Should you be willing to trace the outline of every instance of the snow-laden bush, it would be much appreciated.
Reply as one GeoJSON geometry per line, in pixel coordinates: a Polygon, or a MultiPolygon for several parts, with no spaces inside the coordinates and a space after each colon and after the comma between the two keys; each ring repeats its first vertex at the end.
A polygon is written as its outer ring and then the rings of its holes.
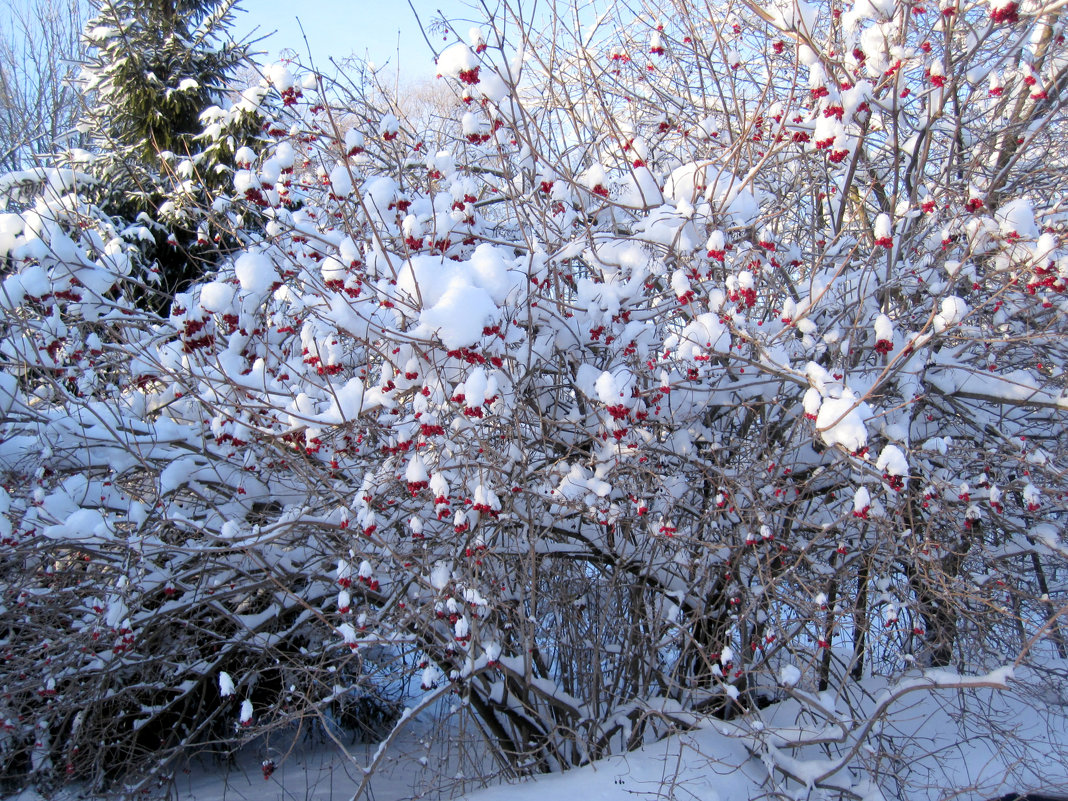
{"type": "Polygon", "coordinates": [[[803,2],[722,8],[711,20],[678,6],[656,21],[608,14],[592,27],[543,45],[536,19],[450,45],[436,65],[464,107],[449,138],[430,141],[391,109],[334,101],[291,64],[267,72],[282,109],[216,209],[253,205],[269,219],[264,235],[156,317],[127,302],[128,249],[121,231],[80,202],[75,181],[53,181],[30,212],[0,217],[0,246],[10,266],[2,287],[3,535],[3,772],[12,779],[159,773],[184,747],[327,712],[363,681],[460,695],[509,775],[565,769],[710,717],[728,720],[783,790],[808,782],[857,798],[908,780],[877,720],[889,707],[868,697],[874,684],[927,668],[930,686],[1003,687],[1014,661],[1037,683],[1062,658],[1065,375],[1062,134],[1063,32],[1056,14],[1010,6],[859,3],[844,10],[803,2]],[[759,712],[790,695],[796,715],[759,712]]]}

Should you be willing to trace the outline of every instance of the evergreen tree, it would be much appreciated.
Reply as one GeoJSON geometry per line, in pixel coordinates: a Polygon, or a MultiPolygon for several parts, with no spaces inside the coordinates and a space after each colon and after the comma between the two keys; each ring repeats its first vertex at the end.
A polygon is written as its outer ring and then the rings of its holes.
{"type": "Polygon", "coordinates": [[[249,61],[247,45],[231,41],[228,32],[237,0],[95,0],[96,16],[87,24],[85,36],[90,51],[81,76],[88,103],[82,122],[94,152],[94,171],[101,180],[100,207],[107,213],[146,226],[153,236],[144,238],[146,263],[155,262],[146,275],[159,282],[163,297],[150,305],[165,305],[176,290],[201,274],[226,248],[203,248],[212,241],[205,235],[213,192],[229,182],[236,150],[254,140],[261,123],[254,104],[240,104],[227,110],[226,93],[238,69],[249,61]]]}

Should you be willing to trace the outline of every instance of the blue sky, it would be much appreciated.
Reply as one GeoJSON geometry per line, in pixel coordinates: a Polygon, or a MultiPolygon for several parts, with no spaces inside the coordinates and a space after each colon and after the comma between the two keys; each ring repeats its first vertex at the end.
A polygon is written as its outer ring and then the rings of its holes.
{"type": "MultiPolygon", "coordinates": [[[[433,74],[433,56],[419,29],[407,0],[297,0],[243,0],[236,15],[235,36],[239,38],[259,26],[259,35],[275,33],[256,47],[268,52],[271,59],[283,48],[294,48],[306,60],[308,50],[297,22],[298,17],[306,35],[318,68],[328,72],[329,58],[342,58],[352,54],[363,57],[379,66],[400,64],[402,74],[413,77],[433,74]]],[[[439,11],[454,20],[472,19],[479,15],[468,0],[413,0],[413,4],[424,25],[429,25],[439,11]]],[[[458,31],[466,39],[470,23],[458,22],[458,31]]],[[[431,39],[442,45],[441,32],[431,39]]]]}

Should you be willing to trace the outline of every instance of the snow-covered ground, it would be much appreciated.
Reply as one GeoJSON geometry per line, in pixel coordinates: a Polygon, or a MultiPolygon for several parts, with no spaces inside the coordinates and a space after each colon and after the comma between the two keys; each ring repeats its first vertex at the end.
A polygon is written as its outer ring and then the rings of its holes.
{"type": "MultiPolygon", "coordinates": [[[[964,678],[946,672],[918,674],[891,685],[869,679],[849,698],[833,692],[813,693],[793,690],[789,699],[730,721],[703,720],[693,729],[571,771],[505,783],[473,723],[453,698],[412,716],[390,739],[384,754],[373,744],[349,744],[342,733],[332,739],[319,728],[275,731],[256,740],[228,759],[201,756],[175,771],[171,784],[157,788],[160,794],[179,801],[325,801],[358,797],[376,801],[462,798],[468,801],[566,801],[633,801],[637,799],[699,799],[703,801],[743,801],[765,798],[937,801],[980,801],[1023,790],[1068,795],[1068,726],[1063,715],[1063,690],[1054,679],[1043,696],[992,687],[932,689],[933,684],[961,684],[964,678]],[[805,785],[830,773],[828,781],[847,791],[813,789],[805,785]],[[886,715],[869,728],[865,713],[884,708],[886,715]],[[795,742],[822,734],[823,743],[798,747],[795,742]],[[844,758],[849,766],[835,773],[832,769],[844,758]],[[263,761],[274,762],[268,776],[263,761]]],[[[63,801],[87,797],[72,791],[48,798],[63,801]]],[[[18,796],[18,801],[43,801],[32,789],[18,796]]]]}

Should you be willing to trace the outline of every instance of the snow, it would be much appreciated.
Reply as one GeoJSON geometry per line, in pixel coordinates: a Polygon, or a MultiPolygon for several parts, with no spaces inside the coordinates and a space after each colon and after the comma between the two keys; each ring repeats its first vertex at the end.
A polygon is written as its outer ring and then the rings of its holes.
{"type": "Polygon", "coordinates": [[[443,590],[449,583],[451,579],[452,569],[451,564],[439,560],[433,567],[430,577],[430,584],[437,590],[443,590]]]}
{"type": "MultiPolygon", "coordinates": [[[[766,796],[768,784],[777,783],[784,798],[812,795],[811,782],[844,789],[851,798],[882,799],[888,788],[872,778],[863,759],[842,759],[858,733],[861,752],[888,741],[884,735],[891,732],[897,755],[909,761],[910,800],[939,801],[946,789],[973,788],[966,797],[979,801],[1014,791],[1052,791],[1068,778],[1065,767],[1048,758],[1062,743],[1064,727],[1049,728],[1041,717],[1020,707],[1020,698],[1008,692],[1018,671],[1008,664],[983,674],[966,675],[944,670],[918,671],[894,684],[867,682],[865,697],[852,698],[852,708],[863,713],[878,705],[888,712],[878,730],[865,732],[861,723],[834,713],[834,695],[809,693],[803,669],[787,662],[779,668],[779,685],[789,694],[777,704],[727,721],[710,720],[629,753],[611,756],[569,771],[487,786],[470,775],[455,784],[463,801],[543,801],[546,797],[618,800],[662,797],[671,789],[712,801],[742,801],[766,796]],[[1024,759],[995,727],[971,726],[970,736],[961,738],[960,719],[972,720],[983,709],[1019,728],[1026,739],[1024,759]]],[[[410,797],[414,786],[424,792],[436,782],[455,779],[464,761],[470,771],[482,749],[464,736],[458,718],[463,714],[434,699],[445,678],[434,664],[421,671],[420,684],[428,690],[422,713],[409,710],[389,744],[349,745],[340,753],[333,743],[316,747],[306,740],[289,743],[281,730],[274,751],[277,768],[266,786],[262,775],[263,743],[238,751],[230,768],[211,765],[175,776],[175,791],[191,801],[217,801],[235,794],[282,790],[316,801],[354,796],[356,787],[370,779],[376,800],[395,801],[410,797]],[[434,730],[447,733],[435,746],[428,747],[434,730]]],[[[254,711],[246,699],[238,720],[252,720],[254,711]]],[[[671,712],[671,706],[653,701],[648,710],[671,712]]],[[[628,718],[620,716],[625,731],[632,730],[628,718]]]]}
{"type": "Polygon", "coordinates": [[[1000,403],[1032,403],[1050,406],[1064,405],[1063,398],[1043,386],[1030,371],[1024,370],[983,371],[966,368],[950,356],[940,353],[935,355],[929,377],[930,382],[943,392],[964,394],[1000,403]]]}
{"type": "Polygon", "coordinates": [[[359,637],[356,631],[352,625],[348,623],[342,623],[337,629],[338,634],[340,635],[346,645],[354,646],[359,642],[359,637]]]}
{"type": "Polygon", "coordinates": [[[383,137],[388,135],[393,136],[399,132],[400,128],[400,121],[393,113],[387,113],[381,117],[378,126],[378,134],[383,137]]]}
{"type": "Polygon", "coordinates": [[[674,169],[667,179],[664,186],[664,193],[674,203],[686,202],[693,203],[697,201],[718,175],[718,170],[712,162],[698,162],[684,165],[674,169]]]}
{"type": "Polygon", "coordinates": [[[15,405],[18,396],[17,387],[18,383],[16,378],[7,372],[0,372],[0,418],[6,417],[15,405]]]}
{"type": "Polygon", "coordinates": [[[785,31],[797,30],[807,36],[815,31],[819,13],[817,7],[803,0],[776,0],[766,9],[770,15],[772,24],[785,31]]]}
{"type": "Polygon", "coordinates": [[[474,284],[486,290],[495,304],[503,304],[516,287],[518,276],[511,269],[512,262],[504,248],[488,243],[481,243],[474,250],[467,265],[474,284]]]}
{"type": "Polygon", "coordinates": [[[897,445],[889,444],[882,449],[876,463],[876,469],[881,470],[892,476],[901,477],[907,476],[909,471],[907,459],[901,449],[897,445]]]}
{"type": "Polygon", "coordinates": [[[1037,487],[1029,481],[1025,486],[1022,493],[1024,502],[1029,509],[1036,510],[1041,506],[1041,494],[1037,487]]]}
{"type": "Polygon", "coordinates": [[[207,311],[213,313],[221,313],[229,309],[235,293],[235,289],[230,283],[215,281],[204,285],[201,289],[200,296],[200,305],[207,311]]]}
{"type": "Polygon", "coordinates": [[[437,58],[437,70],[440,75],[459,79],[461,72],[475,69],[480,63],[476,55],[466,43],[458,42],[445,48],[437,58]]]}
{"type": "Polygon", "coordinates": [[[714,208],[729,219],[734,225],[743,226],[755,224],[760,214],[760,206],[756,197],[743,179],[723,170],[713,162],[692,162],[676,168],[669,174],[664,186],[664,195],[677,206],[692,205],[703,197],[710,201],[714,208]]]}
{"type": "Polygon", "coordinates": [[[621,395],[618,389],[615,377],[610,373],[605,371],[597,378],[594,388],[598,398],[603,404],[610,405],[618,403],[621,395]]]}
{"type": "Polygon", "coordinates": [[[779,683],[785,687],[794,687],[801,681],[802,674],[799,668],[791,664],[785,664],[780,668],[779,675],[779,683]]]}
{"type": "Polygon", "coordinates": [[[238,257],[234,265],[234,271],[243,291],[256,295],[261,295],[267,292],[280,280],[276,267],[269,257],[262,253],[248,252],[238,257]]]}
{"type": "Polygon", "coordinates": [[[367,392],[363,382],[358,377],[352,377],[344,385],[335,389],[332,395],[330,405],[317,419],[323,423],[332,424],[338,424],[356,419],[364,409],[366,405],[371,405],[371,401],[367,397],[367,392]]]}
{"type": "Polygon", "coordinates": [[[862,20],[878,20],[889,19],[893,16],[894,10],[893,0],[857,0],[843,16],[843,20],[847,28],[855,29],[862,20]]]}
{"type": "Polygon", "coordinates": [[[397,278],[397,290],[413,300],[418,299],[424,309],[423,315],[434,308],[429,319],[422,319],[432,329],[457,327],[464,331],[476,328],[475,316],[480,310],[486,315],[477,321],[478,332],[455,337],[467,340],[463,343],[469,346],[481,333],[482,327],[495,317],[498,304],[503,303],[515,286],[515,279],[509,274],[509,262],[498,247],[484,243],[473,252],[469,261],[460,264],[435,257],[418,255],[403,264],[397,278]],[[475,304],[466,312],[463,305],[466,300],[475,304]]]}
{"type": "Polygon", "coordinates": [[[464,136],[468,136],[480,134],[483,128],[483,123],[479,116],[473,112],[466,112],[461,119],[461,129],[464,136]]]}
{"type": "Polygon", "coordinates": [[[865,487],[858,487],[854,494],[853,507],[854,513],[859,515],[866,513],[871,506],[871,498],[869,490],[865,487]]]}
{"type": "Polygon", "coordinates": [[[337,164],[332,169],[329,176],[329,180],[333,194],[338,197],[346,197],[352,193],[353,189],[353,185],[351,168],[343,164],[337,164]]]}
{"type": "Polygon", "coordinates": [[[268,80],[280,91],[284,91],[292,88],[295,82],[294,76],[287,65],[280,62],[271,65],[268,70],[268,80]]]}
{"type": "MultiPolygon", "coordinates": [[[[690,252],[700,248],[701,238],[692,221],[680,211],[690,209],[686,201],[681,201],[676,208],[666,204],[651,209],[647,217],[635,226],[635,235],[648,242],[676,248],[681,252],[690,252]]],[[[617,202],[626,199],[617,197],[617,202]]]]}
{"type": "Polygon", "coordinates": [[[579,176],[578,180],[580,184],[593,191],[599,188],[606,189],[608,181],[606,171],[604,166],[598,163],[590,166],[579,176]]]}
{"type": "Polygon", "coordinates": [[[724,354],[729,353],[730,345],[730,336],[726,327],[720,320],[719,316],[711,313],[703,313],[685,328],[680,337],[680,342],[678,350],[680,358],[688,360],[700,355],[711,352],[724,354]]]}
{"type": "Polygon", "coordinates": [[[247,146],[243,146],[234,153],[234,160],[236,164],[244,169],[248,169],[258,158],[254,150],[247,146]]]}
{"type": "Polygon", "coordinates": [[[998,223],[1000,232],[1003,236],[1016,235],[1025,240],[1037,240],[1041,234],[1036,224],[1033,205],[1030,199],[1025,197],[1011,200],[1000,207],[995,214],[995,219],[998,223]]]}
{"type": "Polygon", "coordinates": [[[236,692],[235,686],[230,674],[225,671],[219,671],[218,680],[220,695],[225,698],[234,695],[236,692]]]}
{"type": "Polygon", "coordinates": [[[425,690],[430,690],[436,688],[443,679],[441,672],[436,666],[428,665],[423,671],[421,679],[421,687],[425,690]]]}
{"type": "Polygon", "coordinates": [[[481,287],[475,286],[460,278],[453,280],[437,302],[422,311],[419,318],[422,325],[435,333],[450,351],[475,344],[482,335],[483,328],[492,323],[497,313],[497,307],[489,293],[481,287]]]}
{"type": "Polygon", "coordinates": [[[0,198],[10,195],[18,196],[22,192],[28,191],[36,187],[45,187],[49,194],[57,196],[69,191],[79,185],[92,186],[97,181],[86,173],[64,168],[46,167],[35,167],[30,169],[13,171],[0,174],[0,198]]]}
{"type": "Polygon", "coordinates": [[[617,202],[622,206],[638,209],[650,209],[661,205],[664,201],[658,179],[646,166],[639,166],[633,168],[625,177],[619,191],[617,202]]]}
{"type": "Polygon", "coordinates": [[[880,213],[876,218],[874,226],[874,235],[877,241],[883,239],[888,239],[892,237],[893,230],[890,216],[884,213],[880,213]]]}
{"type": "Polygon", "coordinates": [[[343,282],[348,275],[348,267],[335,257],[330,256],[322,260],[320,271],[324,282],[340,281],[343,282]]]}
{"type": "Polygon", "coordinates": [[[852,454],[859,452],[867,445],[867,432],[861,412],[863,406],[852,391],[846,389],[840,398],[825,398],[819,409],[816,421],[816,426],[822,440],[829,446],[839,445],[852,454]]]}
{"type": "Polygon", "coordinates": [[[365,144],[364,134],[356,127],[350,128],[346,131],[344,141],[346,152],[350,153],[354,150],[362,149],[365,144]]]}
{"type": "Polygon", "coordinates": [[[111,528],[101,512],[95,509],[78,509],[70,514],[64,522],[45,528],[43,533],[47,537],[54,540],[98,540],[111,538],[111,528]]]}
{"type": "Polygon", "coordinates": [[[567,473],[553,491],[554,495],[566,500],[570,500],[582,498],[587,502],[595,502],[595,498],[605,498],[611,491],[611,485],[597,478],[587,469],[580,464],[576,463],[571,465],[567,473]]]}
{"type": "Polygon", "coordinates": [[[936,332],[942,332],[962,321],[969,311],[967,303],[961,298],[957,296],[948,296],[942,300],[939,313],[934,317],[934,325],[936,332]]]}
{"type": "Polygon", "coordinates": [[[874,323],[874,327],[875,337],[877,341],[885,341],[893,343],[893,325],[889,317],[884,314],[879,314],[874,323]]]}
{"type": "Polygon", "coordinates": [[[429,481],[429,476],[425,465],[420,454],[415,454],[409,461],[405,471],[405,479],[410,483],[429,481]]]}

